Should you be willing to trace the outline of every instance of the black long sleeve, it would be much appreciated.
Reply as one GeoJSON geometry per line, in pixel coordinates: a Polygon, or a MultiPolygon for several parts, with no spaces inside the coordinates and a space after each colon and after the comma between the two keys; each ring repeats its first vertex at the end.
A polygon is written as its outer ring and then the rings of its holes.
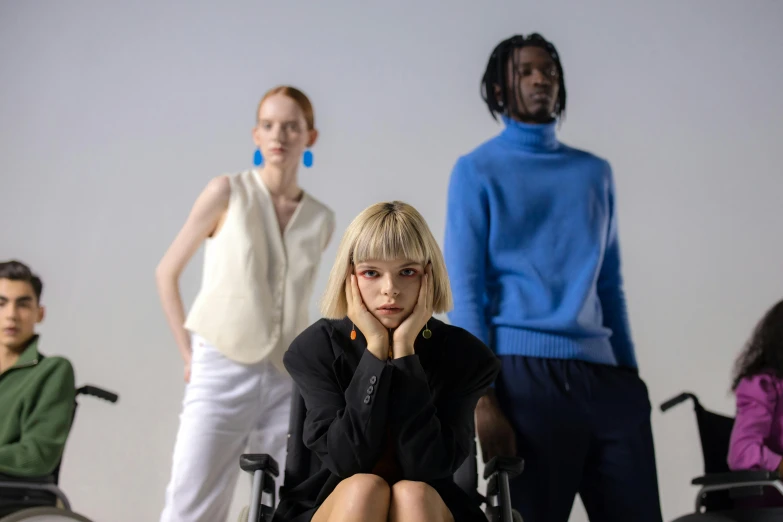
{"type": "Polygon", "coordinates": [[[365,349],[350,382],[344,391],[338,381],[334,368],[336,362],[328,332],[322,327],[315,325],[301,334],[292,344],[284,357],[284,363],[303,396],[307,411],[304,427],[303,440],[306,447],[313,451],[332,473],[341,478],[346,478],[358,473],[368,473],[375,464],[386,434],[392,368],[365,349]]]}
{"type": "Polygon", "coordinates": [[[500,362],[490,350],[472,335],[462,329],[454,329],[450,337],[444,340],[447,360],[441,361],[443,370],[452,373],[447,377],[451,384],[434,400],[428,384],[428,378],[416,354],[393,360],[394,373],[390,421],[397,438],[397,456],[405,479],[419,481],[435,480],[451,477],[469,455],[474,437],[474,411],[479,399],[496,377],[500,368],[500,362]],[[468,355],[463,360],[461,354],[468,355]]]}

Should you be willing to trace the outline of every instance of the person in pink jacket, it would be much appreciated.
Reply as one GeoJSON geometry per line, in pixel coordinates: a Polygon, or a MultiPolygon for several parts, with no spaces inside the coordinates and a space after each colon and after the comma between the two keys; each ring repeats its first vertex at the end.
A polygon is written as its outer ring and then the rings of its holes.
{"type": "MultiPolygon", "coordinates": [[[[760,321],[745,349],[737,360],[732,388],[736,397],[736,420],[732,431],[728,456],[728,467],[733,470],[758,470],[779,471],[783,476],[783,300],[773,306],[760,321]]],[[[763,505],[783,506],[783,496],[771,489],[762,500],[763,505]]]]}

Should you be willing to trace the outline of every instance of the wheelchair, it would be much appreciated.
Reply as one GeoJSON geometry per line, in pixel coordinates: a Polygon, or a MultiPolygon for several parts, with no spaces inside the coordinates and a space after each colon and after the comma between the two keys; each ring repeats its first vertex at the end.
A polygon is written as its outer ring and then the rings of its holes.
{"type": "Polygon", "coordinates": [[[767,491],[776,490],[783,496],[783,482],[778,472],[749,470],[745,471],[731,471],[728,466],[727,459],[734,419],[705,409],[693,393],[684,392],[660,404],[661,411],[664,412],[690,399],[693,403],[701,445],[704,464],[704,475],[695,478],[691,481],[692,485],[699,487],[695,503],[695,511],[677,518],[671,522],[762,522],[783,520],[783,508],[774,507],[766,508],[743,508],[741,504],[743,499],[758,498],[767,491]]]}
{"type": "MultiPolygon", "coordinates": [[[[484,506],[488,522],[522,522],[522,518],[517,511],[511,508],[509,481],[523,472],[523,459],[516,457],[496,457],[486,463],[483,475],[487,481],[487,496],[481,495],[478,490],[477,446],[474,440],[471,453],[454,475],[455,482],[480,506],[484,506]]],[[[252,475],[251,502],[242,512],[239,518],[239,522],[271,522],[276,504],[276,479],[280,473],[279,464],[268,454],[242,454],[240,458],[240,469],[252,475]]],[[[299,483],[310,476],[311,472],[318,468],[318,460],[305,446],[302,439],[306,410],[304,400],[295,385],[293,392],[289,425],[286,462],[281,490],[299,483]]]]}
{"type": "MultiPolygon", "coordinates": [[[[50,476],[25,478],[0,476],[0,522],[42,522],[71,521],[92,522],[88,519],[72,511],[68,498],[58,486],[60,470],[62,459],[50,476]]],[[[76,390],[76,396],[84,395],[96,397],[111,403],[116,403],[119,395],[93,386],[87,385],[76,390]]],[[[74,412],[74,419],[78,406],[78,400],[74,412]]]]}

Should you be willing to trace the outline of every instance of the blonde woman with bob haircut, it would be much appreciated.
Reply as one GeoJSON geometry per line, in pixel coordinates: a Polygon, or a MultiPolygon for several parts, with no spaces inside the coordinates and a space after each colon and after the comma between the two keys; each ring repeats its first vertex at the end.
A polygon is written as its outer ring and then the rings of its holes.
{"type": "Polygon", "coordinates": [[[343,236],[321,305],[323,317],[294,339],[283,361],[304,399],[307,412],[303,432],[303,444],[318,457],[320,468],[305,481],[285,487],[274,519],[289,522],[427,521],[482,522],[487,520],[478,507],[453,481],[453,475],[472,451],[474,407],[499,372],[499,361],[483,343],[466,331],[434,319],[431,314],[449,311],[452,300],[448,277],[440,249],[422,216],[411,206],[398,201],[372,205],[356,217],[343,236]]]}

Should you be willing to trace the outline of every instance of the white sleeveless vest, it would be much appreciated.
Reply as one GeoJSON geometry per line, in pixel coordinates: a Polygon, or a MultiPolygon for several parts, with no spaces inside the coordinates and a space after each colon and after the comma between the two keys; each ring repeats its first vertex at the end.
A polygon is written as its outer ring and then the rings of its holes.
{"type": "Polygon", "coordinates": [[[331,239],[335,224],[334,211],[305,192],[282,236],[271,197],[259,174],[253,169],[229,176],[231,192],[227,212],[222,226],[215,236],[206,240],[202,284],[184,325],[186,329],[199,335],[212,344],[225,356],[239,363],[250,364],[269,359],[282,373],[287,374],[282,362],[283,355],[294,338],[309,325],[309,307],[314,281],[323,251],[331,239]]]}

